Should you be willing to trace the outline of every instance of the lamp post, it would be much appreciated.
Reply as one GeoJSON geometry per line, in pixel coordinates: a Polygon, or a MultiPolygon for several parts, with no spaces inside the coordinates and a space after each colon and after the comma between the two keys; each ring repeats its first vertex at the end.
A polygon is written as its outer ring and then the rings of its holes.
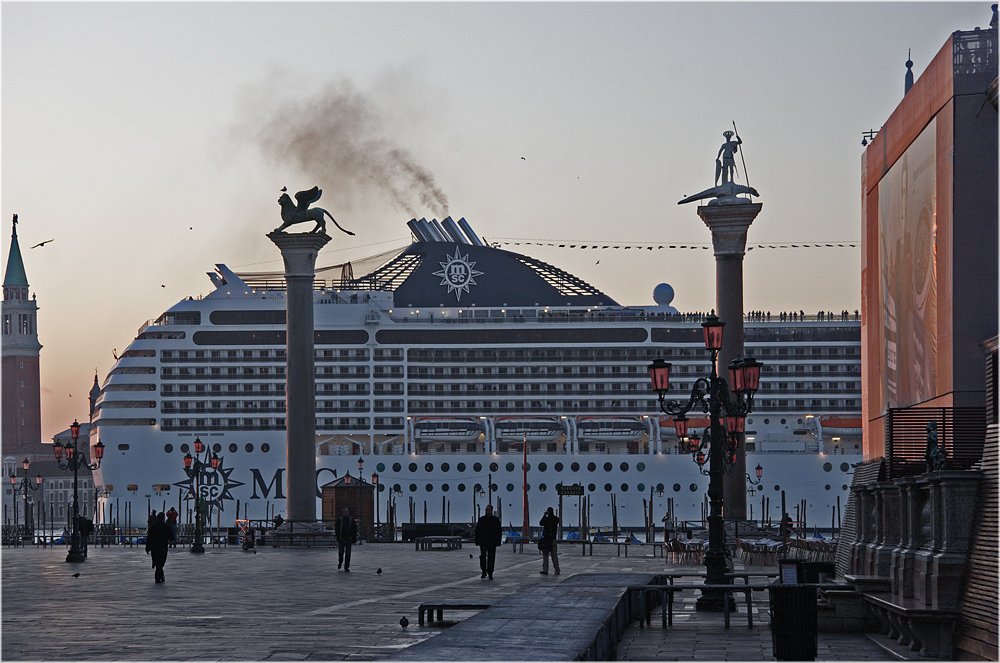
{"type": "Polygon", "coordinates": [[[379,476],[377,472],[372,472],[372,481],[374,493],[375,520],[376,534],[376,538],[379,525],[379,495],[378,497],[379,484],[378,486],[379,476]]]}
{"type": "Polygon", "coordinates": [[[664,487],[662,483],[657,485],[650,485],[649,510],[649,527],[646,536],[646,541],[649,542],[652,540],[655,530],[653,500],[654,494],[662,498],[664,494],[664,487]]]}
{"type": "Polygon", "coordinates": [[[64,446],[57,440],[54,444],[53,451],[59,467],[64,470],[71,469],[74,474],[73,513],[72,524],[71,547],[66,559],[67,562],[84,562],[84,554],[80,545],[78,487],[78,471],[81,466],[94,471],[100,467],[104,451],[104,445],[100,441],[93,447],[92,454],[96,461],[95,463],[88,463],[86,456],[78,447],[80,431],[80,425],[75,419],[70,428],[72,442],[64,446]],[[62,459],[64,451],[66,458],[65,463],[62,459]]]}
{"type": "Polygon", "coordinates": [[[221,460],[215,452],[210,452],[209,447],[202,442],[199,437],[194,440],[194,456],[189,452],[183,458],[185,474],[191,479],[195,514],[195,531],[192,545],[190,549],[190,553],[204,553],[203,528],[203,521],[208,504],[200,492],[205,483],[204,479],[210,469],[214,472],[220,466],[221,460]],[[198,457],[204,453],[204,460],[198,457]]]}
{"type": "MultiPolygon", "coordinates": [[[[696,379],[687,403],[666,400],[671,365],[659,357],[648,366],[651,380],[658,397],[661,411],[675,418],[675,429],[681,439],[687,438],[685,414],[697,406],[704,412],[709,412],[710,425],[700,443],[686,447],[702,469],[706,459],[705,450],[707,446],[710,511],[708,519],[709,543],[705,556],[706,584],[726,584],[726,558],[723,507],[723,475],[736,464],[738,446],[745,426],[745,418],[752,410],[753,396],[758,387],[762,364],[752,357],[736,359],[728,366],[733,383],[731,392],[726,380],[718,376],[717,363],[722,344],[724,324],[713,313],[703,323],[705,347],[711,354],[711,371],[709,377],[696,379]]],[[[721,611],[724,605],[722,592],[703,592],[696,609],[704,611],[721,611]]]]}
{"type": "Polygon", "coordinates": [[[358,472],[358,517],[360,533],[360,540],[364,542],[363,509],[362,503],[363,497],[363,476],[364,460],[360,453],[357,460],[358,472]]]}
{"type": "MultiPolygon", "coordinates": [[[[18,482],[15,471],[12,471],[9,478],[15,499],[15,504],[17,495],[23,495],[24,503],[23,515],[24,523],[24,530],[21,539],[23,544],[24,538],[28,532],[28,497],[29,491],[38,491],[42,481],[42,476],[39,474],[36,475],[34,484],[29,480],[28,471],[30,464],[26,458],[22,463],[24,471],[24,477],[18,482]]],[[[15,531],[17,531],[17,511],[15,506],[14,511],[14,517],[15,531]]]]}

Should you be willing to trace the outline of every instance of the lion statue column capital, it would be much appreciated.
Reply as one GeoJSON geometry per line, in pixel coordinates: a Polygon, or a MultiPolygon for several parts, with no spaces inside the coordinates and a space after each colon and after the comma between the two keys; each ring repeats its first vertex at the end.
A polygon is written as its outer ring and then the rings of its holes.
{"type": "Polygon", "coordinates": [[[278,198],[278,203],[281,209],[280,215],[282,220],[282,225],[275,229],[274,232],[284,232],[289,226],[310,221],[315,221],[316,225],[309,233],[325,233],[326,225],[324,215],[329,217],[332,222],[343,232],[349,235],[355,234],[341,227],[327,210],[320,208],[308,208],[321,197],[322,191],[317,185],[311,189],[295,193],[296,204],[292,202],[286,187],[282,187],[282,195],[278,198]]]}

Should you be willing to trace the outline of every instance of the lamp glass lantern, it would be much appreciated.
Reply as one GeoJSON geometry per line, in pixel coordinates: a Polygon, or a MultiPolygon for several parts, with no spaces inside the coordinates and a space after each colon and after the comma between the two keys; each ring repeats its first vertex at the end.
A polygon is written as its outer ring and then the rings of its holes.
{"type": "Polygon", "coordinates": [[[722,349],[723,330],[726,323],[722,322],[718,317],[713,314],[707,317],[702,324],[704,336],[705,348],[710,351],[717,352],[722,349]]]}
{"type": "Polygon", "coordinates": [[[756,476],[759,480],[762,478],[763,470],[762,466],[758,463],[758,464],[755,469],[756,476]]]}
{"type": "Polygon", "coordinates": [[[669,388],[669,377],[672,365],[660,357],[656,357],[648,367],[648,369],[654,390],[660,395],[665,394],[669,388]]]}
{"type": "Polygon", "coordinates": [[[205,447],[204,443],[199,439],[201,438],[196,438],[194,442],[194,449],[195,453],[199,454],[203,452],[205,447]]]}
{"type": "Polygon", "coordinates": [[[364,462],[364,461],[363,457],[359,455],[357,462],[359,474],[359,479],[361,476],[361,472],[363,472],[364,462]]]}
{"type": "Polygon", "coordinates": [[[54,443],[53,448],[54,457],[58,460],[61,460],[63,456],[63,452],[64,448],[62,444],[57,439],[54,443]]]}

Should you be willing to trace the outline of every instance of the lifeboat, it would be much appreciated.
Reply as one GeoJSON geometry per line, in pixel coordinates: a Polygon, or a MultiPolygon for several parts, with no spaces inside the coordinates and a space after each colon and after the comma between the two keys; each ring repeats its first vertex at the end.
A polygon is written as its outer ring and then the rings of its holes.
{"type": "Polygon", "coordinates": [[[564,427],[561,421],[557,418],[536,417],[532,418],[520,417],[500,417],[495,421],[496,439],[506,441],[522,441],[526,439],[531,442],[544,442],[556,440],[564,433],[564,427]]]}
{"type": "Polygon", "coordinates": [[[620,441],[633,441],[639,439],[646,431],[644,424],[638,417],[578,417],[577,422],[578,438],[583,441],[615,442],[620,441]]]}
{"type": "Polygon", "coordinates": [[[832,415],[821,415],[819,418],[823,433],[831,435],[858,436],[862,435],[862,419],[854,417],[847,417],[832,415]]]}
{"type": "MultiPolygon", "coordinates": [[[[706,417],[688,417],[688,430],[692,431],[696,429],[710,428],[710,420],[706,417]]],[[[659,425],[663,431],[673,433],[675,429],[673,417],[659,417],[659,425]]]]}
{"type": "Polygon", "coordinates": [[[483,432],[483,427],[478,418],[434,418],[426,417],[417,419],[414,423],[414,435],[417,440],[428,442],[469,442],[477,440],[483,432]]]}

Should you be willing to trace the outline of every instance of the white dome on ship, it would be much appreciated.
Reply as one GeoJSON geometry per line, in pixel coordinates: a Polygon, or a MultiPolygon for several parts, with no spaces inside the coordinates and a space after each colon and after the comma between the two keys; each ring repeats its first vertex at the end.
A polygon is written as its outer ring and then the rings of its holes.
{"type": "Polygon", "coordinates": [[[653,288],[653,298],[657,306],[669,313],[678,313],[677,309],[670,305],[675,295],[674,289],[668,283],[661,283],[653,288]]]}

